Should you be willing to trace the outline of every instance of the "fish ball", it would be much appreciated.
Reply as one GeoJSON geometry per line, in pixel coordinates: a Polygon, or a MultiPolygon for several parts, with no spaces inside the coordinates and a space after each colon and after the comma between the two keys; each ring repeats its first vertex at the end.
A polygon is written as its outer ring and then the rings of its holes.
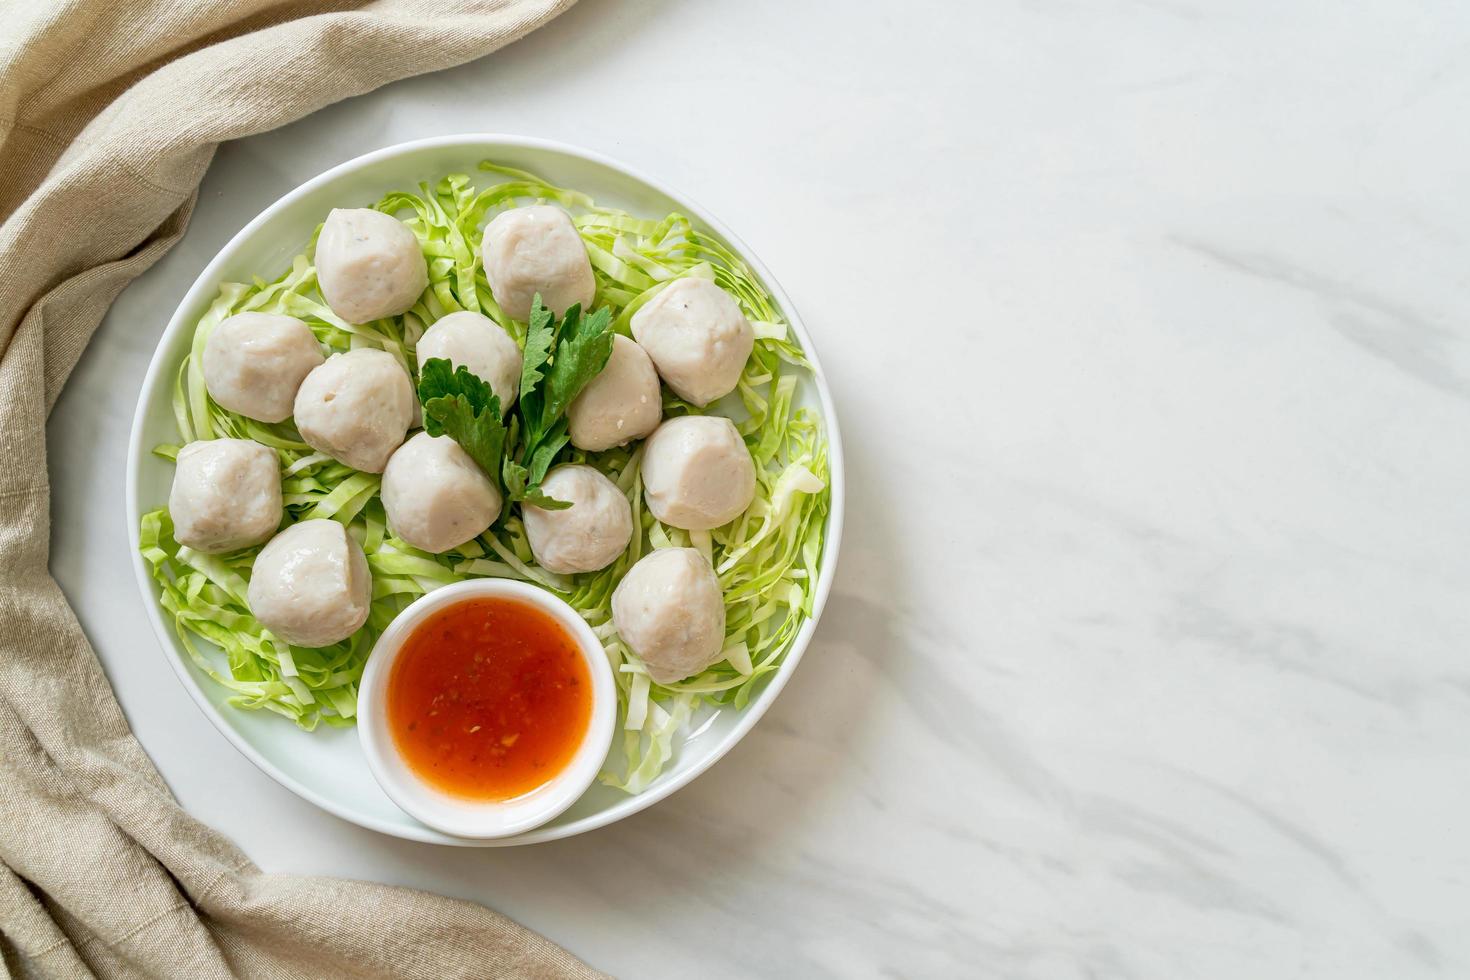
{"type": "Polygon", "coordinates": [[[306,323],[294,317],[256,312],[245,312],[223,319],[210,333],[203,352],[203,375],[209,395],[222,408],[259,421],[270,423],[281,422],[291,415],[296,392],[305,376],[324,361],[320,345],[306,323]]]}
{"type": "Polygon", "coordinates": [[[279,458],[274,450],[248,439],[215,439],[188,443],[179,450],[168,505],[177,542],[204,553],[221,553],[258,544],[269,539],[281,522],[283,507],[279,458]]]}
{"type": "Polygon", "coordinates": [[[753,499],[756,481],[753,459],[732,420],[721,416],[682,416],[666,420],[645,443],[641,474],[647,506],[656,518],[666,524],[688,530],[706,530],[724,525],[744,512],[753,499]]]}
{"type": "Polygon", "coordinates": [[[572,304],[579,304],[585,311],[593,300],[596,285],[586,247],[567,213],[553,206],[539,205],[515,208],[500,213],[486,226],[482,246],[483,267],[496,302],[505,313],[517,321],[528,321],[534,296],[539,293],[543,304],[560,318],[572,304]]]}
{"type": "Polygon", "coordinates": [[[329,307],[338,316],[351,323],[359,324],[404,313],[413,305],[428,286],[427,263],[415,234],[394,216],[372,209],[333,209],[327,217],[317,241],[315,259],[319,288],[329,307]]]}
{"type": "Polygon", "coordinates": [[[634,314],[630,323],[633,336],[649,355],[662,378],[677,395],[696,405],[703,406],[733,391],[754,345],[754,330],[733,298],[716,284],[703,278],[687,277],[671,283],[634,314]]]}
{"type": "Polygon", "coordinates": [[[381,496],[389,525],[395,534],[413,547],[433,553],[445,552],[475,538],[489,528],[501,509],[502,497],[494,483],[455,440],[447,436],[432,436],[421,430],[395,450],[382,475],[381,496]]]}
{"type": "Polygon", "coordinates": [[[635,341],[616,334],[611,355],[602,371],[591,380],[572,403],[567,412],[571,442],[575,447],[588,451],[602,451],[649,435],[659,424],[662,414],[658,375],[649,357],[635,341]]]}
{"type": "Polygon", "coordinates": [[[415,416],[416,401],[410,376],[390,353],[375,349],[365,348],[331,356],[305,378],[297,393],[294,405],[295,423],[303,439],[314,448],[360,471],[381,474],[391,453],[401,444],[415,416]]]}
{"type": "Polygon", "coordinates": [[[350,637],[367,621],[371,599],[371,577],[363,549],[338,521],[317,518],[292,525],[271,539],[255,560],[247,594],[250,611],[262,625],[286,642],[305,647],[324,647],[350,637]]]}
{"type": "Polygon", "coordinates": [[[432,325],[417,342],[416,353],[421,370],[426,361],[435,358],[448,360],[453,368],[463,367],[487,383],[499,398],[502,415],[509,411],[517,396],[522,364],[522,354],[514,339],[498,324],[484,315],[468,311],[460,311],[441,318],[432,325]]]}
{"type": "Polygon", "coordinates": [[[538,564],[552,572],[567,574],[595,571],[612,563],[628,547],[633,530],[631,507],[627,497],[611,480],[593,467],[579,464],[557,466],[542,482],[541,489],[550,497],[571,503],[569,509],[551,510],[528,505],[522,507],[522,517],[529,544],[538,564]]]}
{"type": "Polygon", "coordinates": [[[623,641],[642,659],[652,680],[664,684],[674,683],[694,675],[722,659],[726,618],[720,585],[712,567],[700,552],[691,548],[663,548],[646,555],[631,568],[615,590],[611,602],[614,625],[623,641]]]}

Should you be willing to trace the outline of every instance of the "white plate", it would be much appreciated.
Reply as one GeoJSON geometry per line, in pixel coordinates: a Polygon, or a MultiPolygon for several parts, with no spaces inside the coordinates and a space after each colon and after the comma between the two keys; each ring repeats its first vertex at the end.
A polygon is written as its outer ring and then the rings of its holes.
{"type": "Polygon", "coordinates": [[[308,801],[355,824],[406,839],[462,845],[512,845],[558,839],[604,826],[649,806],[690,782],[730,750],[769,708],[804,654],[828,596],[839,552],[844,502],[843,459],[833,404],[812,343],[789,299],[763,265],[732,233],[689,198],[600,155],[570,146],[531,138],[496,135],[458,135],[397,144],[348,161],[291,191],[243,228],[206,267],[185,296],[163,334],[143,384],[130,438],[126,504],[136,577],[157,636],[187,691],[224,736],[267,774],[308,801]],[[332,206],[369,206],[389,191],[409,189],[450,172],[471,173],[482,184],[496,179],[475,169],[484,158],[534,172],[554,184],[589,193],[598,203],[656,219],[675,209],[689,216],[697,227],[718,237],[746,262],[776,300],[814,368],[815,383],[801,376],[795,402],[817,407],[829,439],[831,503],[813,617],[802,625],[783,664],[743,710],[698,713],[671,766],[641,794],[634,796],[597,784],[555,821],[516,837],[473,842],[442,834],[417,822],[389,801],[368,771],[354,729],[321,728],[309,734],[274,714],[233,709],[224,702],[229,694],[195,667],[162,613],[148,567],[138,552],[139,517],[165,504],[174,466],[150,453],[153,446],[178,440],[171,407],[174,372],[189,348],[194,327],[224,283],[283,272],[332,206]]]}

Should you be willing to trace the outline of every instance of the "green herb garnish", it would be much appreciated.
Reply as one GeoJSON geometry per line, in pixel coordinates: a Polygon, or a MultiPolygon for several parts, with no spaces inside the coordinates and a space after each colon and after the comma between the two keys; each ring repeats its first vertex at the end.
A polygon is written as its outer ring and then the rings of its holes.
{"type": "Polygon", "coordinates": [[[449,360],[432,357],[421,366],[419,394],[423,409],[424,428],[432,436],[449,435],[497,484],[508,431],[501,418],[500,400],[488,384],[463,366],[454,369],[449,360]]]}
{"type": "Polygon", "coordinates": [[[452,370],[447,360],[431,359],[422,366],[419,388],[426,430],[432,435],[450,434],[502,489],[507,500],[548,509],[565,509],[572,504],[546,496],[539,484],[569,439],[567,408],[586,385],[604,368],[612,352],[611,311],[605,307],[584,317],[578,304],[569,308],[559,324],[537,294],[533,302],[523,354],[520,395],[508,427],[502,420],[498,398],[487,383],[462,366],[452,370]]]}

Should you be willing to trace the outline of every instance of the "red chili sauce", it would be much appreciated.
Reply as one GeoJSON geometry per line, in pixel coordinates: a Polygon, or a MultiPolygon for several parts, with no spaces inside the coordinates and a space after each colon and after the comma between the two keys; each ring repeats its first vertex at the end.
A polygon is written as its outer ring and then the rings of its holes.
{"type": "Polygon", "coordinates": [[[505,800],[527,793],[558,775],[569,763],[588,730],[591,711],[591,684],[588,669],[573,637],[552,616],[528,604],[510,599],[480,598],[457,603],[435,613],[412,632],[400,652],[387,684],[387,719],[394,742],[409,768],[421,779],[445,793],[476,800],[505,800]]]}

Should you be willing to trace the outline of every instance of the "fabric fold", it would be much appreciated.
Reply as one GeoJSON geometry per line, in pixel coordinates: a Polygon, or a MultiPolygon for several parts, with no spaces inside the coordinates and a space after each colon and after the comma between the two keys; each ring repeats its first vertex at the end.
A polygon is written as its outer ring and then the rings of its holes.
{"type": "MultiPolygon", "coordinates": [[[[520,37],[570,6],[570,0],[384,0],[368,3],[291,4],[258,0],[22,1],[0,39],[0,452],[8,464],[0,469],[0,974],[55,977],[590,977],[600,975],[547,940],[482,907],[410,890],[357,882],[262,873],[231,843],[181,810],[132,734],[94,654],[48,569],[49,527],[45,417],[107,309],[120,291],[182,237],[203,175],[219,142],[265,131],[396,79],[470,61],[520,37]]],[[[139,653],[154,654],[152,637],[139,636],[139,653]]]]}

